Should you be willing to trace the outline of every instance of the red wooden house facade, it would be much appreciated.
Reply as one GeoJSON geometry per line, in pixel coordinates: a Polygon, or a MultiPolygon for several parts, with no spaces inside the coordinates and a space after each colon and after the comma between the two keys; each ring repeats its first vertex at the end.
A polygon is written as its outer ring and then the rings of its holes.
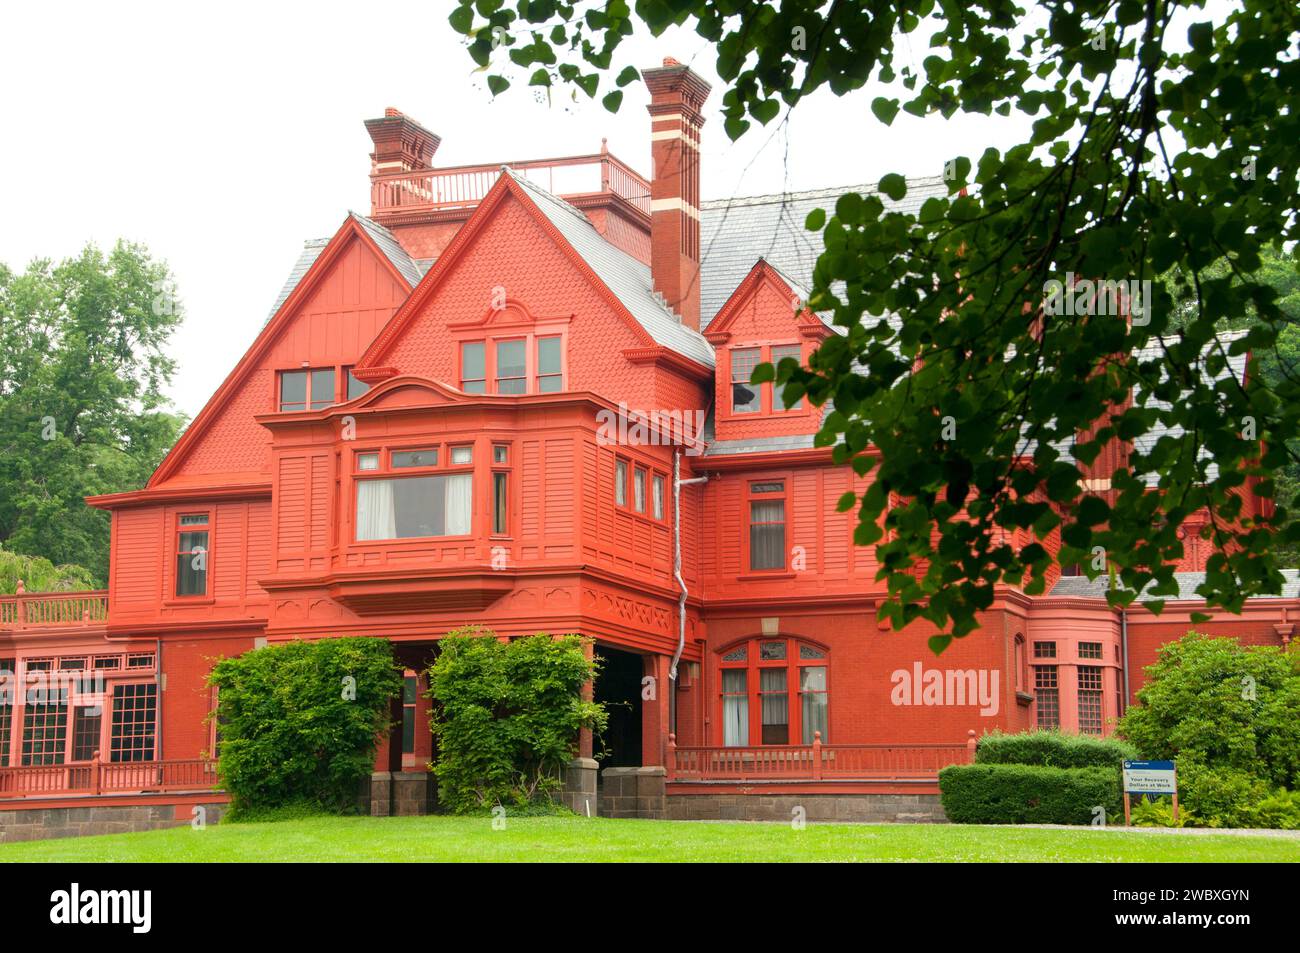
{"type": "MultiPolygon", "coordinates": [[[[944,764],[964,760],[972,735],[1043,725],[1104,734],[1131,697],[1160,644],[1188,630],[1196,574],[1207,556],[1189,536],[1185,596],[1157,617],[1141,609],[1115,612],[1084,577],[1057,579],[1042,598],[1005,588],[977,632],[931,657],[920,624],[899,635],[874,621],[882,590],[872,549],[851,544],[855,515],[835,512],[840,495],[863,485],[812,443],[823,411],[803,403],[786,410],[771,384],[748,384],[755,363],[807,357],[834,330],[800,305],[819,247],[800,223],[841,190],[703,203],[699,189],[699,145],[707,86],[684,65],[647,70],[655,177],[649,182],[607,152],[494,167],[434,168],[438,137],[394,109],[366,124],[373,140],[371,215],[350,214],[329,240],[310,242],[261,334],[143,489],[89,500],[113,517],[108,592],[0,600],[0,663],[23,680],[68,671],[41,702],[13,692],[0,707],[0,795],[60,791],[95,791],[139,789],[129,765],[165,765],[150,783],[177,791],[209,778],[213,698],[204,681],[216,659],[278,641],[362,635],[391,640],[411,672],[399,727],[383,745],[377,768],[419,767],[431,757],[420,677],[445,632],[478,623],[502,635],[578,632],[593,639],[606,667],[595,693],[620,705],[604,744],[610,765],[666,765],[670,785],[725,785],[763,774],[790,787],[927,780],[944,764]]],[[[1288,643],[1299,603],[1293,591],[1200,627],[1262,645],[1288,643]]],[[[909,182],[909,205],[945,188],[938,179],[909,182]]]]}

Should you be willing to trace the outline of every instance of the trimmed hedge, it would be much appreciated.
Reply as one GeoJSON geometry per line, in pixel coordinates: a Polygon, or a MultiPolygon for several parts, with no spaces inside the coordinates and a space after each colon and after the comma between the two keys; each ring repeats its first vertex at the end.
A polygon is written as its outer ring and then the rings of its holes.
{"type": "Polygon", "coordinates": [[[939,773],[941,802],[948,819],[955,823],[1005,824],[1029,823],[1042,824],[1090,824],[1095,816],[1095,808],[1100,805],[1109,815],[1121,809],[1121,796],[1118,772],[1112,766],[1100,767],[1066,768],[1011,764],[950,765],[939,773]]]}
{"type": "Polygon", "coordinates": [[[984,736],[978,743],[975,760],[977,764],[1018,764],[1061,768],[1108,767],[1120,768],[1122,760],[1137,760],[1137,749],[1129,743],[1116,739],[1063,734],[1055,731],[1032,731],[1013,734],[994,733],[984,736]]]}

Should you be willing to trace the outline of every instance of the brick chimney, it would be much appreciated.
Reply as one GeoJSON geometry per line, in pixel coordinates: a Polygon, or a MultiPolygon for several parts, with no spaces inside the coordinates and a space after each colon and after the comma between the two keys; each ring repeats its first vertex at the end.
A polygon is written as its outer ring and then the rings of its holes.
{"type": "Polygon", "coordinates": [[[666,57],[661,67],[641,71],[651,95],[650,105],[652,150],[651,211],[651,270],[654,289],[662,294],[671,309],[679,315],[683,324],[698,330],[700,326],[700,132],[704,122],[702,108],[711,86],[686,66],[666,57]]]}
{"type": "Polygon", "coordinates": [[[374,145],[374,151],[370,155],[372,162],[372,174],[384,172],[426,170],[432,168],[432,158],[440,143],[440,137],[431,132],[414,120],[392,107],[388,107],[382,118],[366,120],[365,125],[374,145]]]}

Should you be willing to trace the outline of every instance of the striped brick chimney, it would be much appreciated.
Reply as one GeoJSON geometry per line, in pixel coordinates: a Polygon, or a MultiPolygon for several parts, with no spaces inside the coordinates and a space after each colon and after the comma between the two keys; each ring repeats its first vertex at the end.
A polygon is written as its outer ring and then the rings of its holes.
{"type": "Polygon", "coordinates": [[[700,133],[703,123],[702,108],[711,86],[686,66],[666,57],[661,67],[641,71],[651,95],[650,105],[652,150],[651,209],[651,270],[654,289],[662,294],[670,308],[679,315],[683,324],[698,330],[700,326],[700,133]]]}

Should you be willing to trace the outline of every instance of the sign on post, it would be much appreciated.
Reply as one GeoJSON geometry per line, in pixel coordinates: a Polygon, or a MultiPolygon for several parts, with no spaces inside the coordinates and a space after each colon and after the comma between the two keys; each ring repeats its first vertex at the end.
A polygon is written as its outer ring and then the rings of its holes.
{"type": "Polygon", "coordinates": [[[1135,761],[1125,760],[1122,765],[1123,769],[1123,794],[1126,826],[1130,825],[1131,811],[1130,795],[1172,795],[1173,819],[1178,820],[1178,800],[1175,761],[1135,761]]]}

